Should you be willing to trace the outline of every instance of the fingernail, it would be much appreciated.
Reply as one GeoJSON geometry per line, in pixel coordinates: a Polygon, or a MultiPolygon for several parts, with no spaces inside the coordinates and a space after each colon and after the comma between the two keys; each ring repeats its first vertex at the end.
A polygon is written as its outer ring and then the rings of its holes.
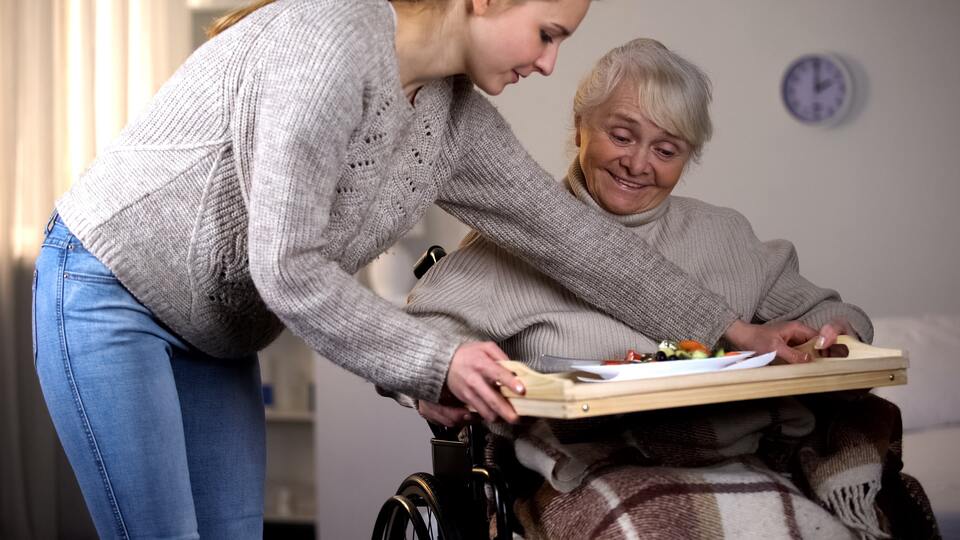
{"type": "Polygon", "coordinates": [[[825,345],[826,340],[824,336],[819,336],[814,345],[816,349],[823,349],[825,345]]]}
{"type": "Polygon", "coordinates": [[[523,394],[525,393],[525,389],[523,385],[521,384],[517,384],[515,387],[516,392],[519,394],[523,394]]]}
{"type": "Polygon", "coordinates": [[[472,416],[468,413],[463,415],[463,420],[466,421],[470,421],[471,417],[472,416]]]}

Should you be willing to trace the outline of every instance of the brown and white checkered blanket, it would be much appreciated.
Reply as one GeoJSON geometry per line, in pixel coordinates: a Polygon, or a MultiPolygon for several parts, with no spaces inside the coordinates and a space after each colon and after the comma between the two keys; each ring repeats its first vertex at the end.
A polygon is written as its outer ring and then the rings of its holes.
{"type": "Polygon", "coordinates": [[[573,421],[536,420],[519,428],[512,436],[515,459],[547,480],[519,496],[514,507],[527,539],[716,538],[938,538],[938,533],[927,499],[914,479],[900,473],[900,419],[897,407],[868,393],[819,395],[801,400],[789,398],[731,403],[573,421]]]}

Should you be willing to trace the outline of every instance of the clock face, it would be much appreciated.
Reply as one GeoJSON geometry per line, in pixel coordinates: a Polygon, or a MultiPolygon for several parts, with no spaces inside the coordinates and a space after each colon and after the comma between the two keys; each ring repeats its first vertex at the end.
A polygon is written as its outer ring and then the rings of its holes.
{"type": "Polygon", "coordinates": [[[834,123],[842,117],[849,107],[852,95],[851,79],[846,69],[838,59],[827,55],[808,55],[800,58],[791,64],[784,75],[782,86],[782,98],[787,109],[794,117],[805,123],[820,124],[834,123]]]}

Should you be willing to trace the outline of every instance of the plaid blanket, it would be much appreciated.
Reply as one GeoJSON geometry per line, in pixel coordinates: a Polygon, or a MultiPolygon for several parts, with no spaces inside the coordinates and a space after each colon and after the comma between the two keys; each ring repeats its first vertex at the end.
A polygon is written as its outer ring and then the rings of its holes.
{"type": "Polygon", "coordinates": [[[545,479],[536,489],[521,490],[514,510],[528,538],[678,538],[939,538],[933,515],[920,485],[900,471],[900,411],[892,404],[865,392],[811,396],[801,401],[791,398],[740,402],[571,421],[534,420],[510,434],[516,461],[545,479]]]}

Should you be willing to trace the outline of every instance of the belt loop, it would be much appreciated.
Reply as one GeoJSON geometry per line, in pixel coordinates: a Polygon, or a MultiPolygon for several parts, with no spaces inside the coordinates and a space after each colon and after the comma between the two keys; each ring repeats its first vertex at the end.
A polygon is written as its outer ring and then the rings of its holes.
{"type": "Polygon", "coordinates": [[[57,210],[54,209],[45,227],[45,233],[49,234],[52,230],[54,226],[56,220],[59,215],[57,210]]]}

